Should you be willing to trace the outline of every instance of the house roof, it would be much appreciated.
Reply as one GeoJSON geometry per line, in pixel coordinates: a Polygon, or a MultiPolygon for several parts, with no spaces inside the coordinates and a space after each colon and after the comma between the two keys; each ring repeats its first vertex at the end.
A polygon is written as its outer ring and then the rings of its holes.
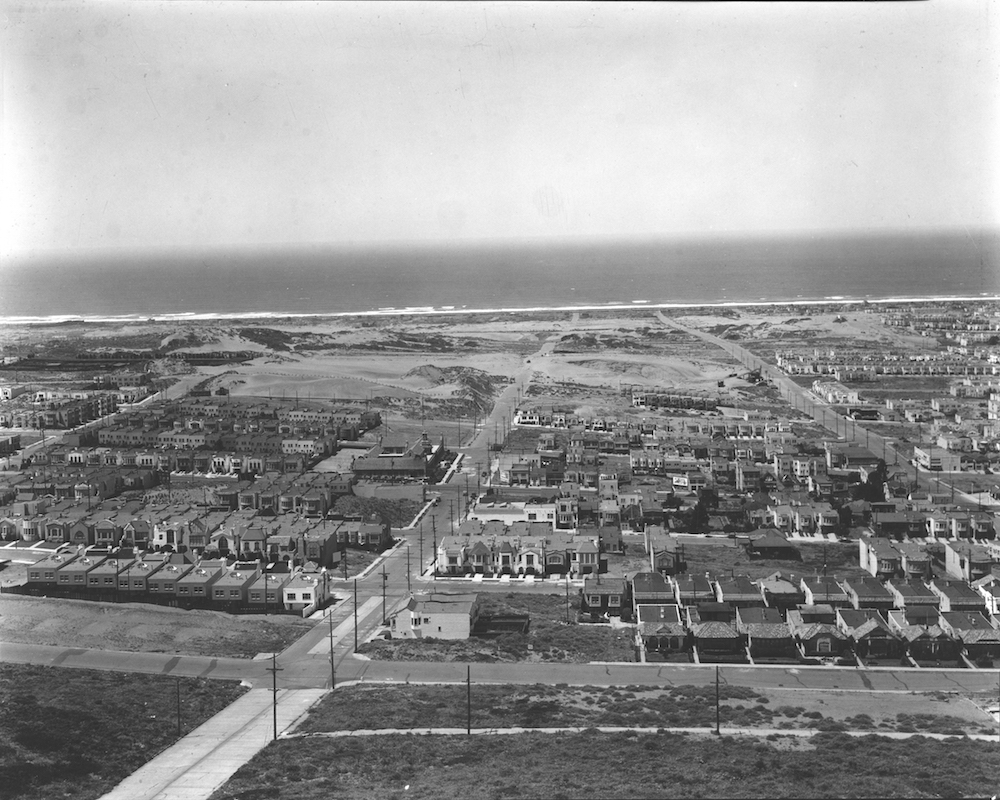
{"type": "Polygon", "coordinates": [[[696,638],[719,639],[737,639],[741,637],[732,626],[727,623],[719,621],[697,622],[693,627],[693,632],[696,638]]]}
{"type": "Polygon", "coordinates": [[[673,622],[680,624],[680,614],[678,606],[671,604],[644,604],[637,607],[637,614],[639,623],[662,623],[673,622]]]}
{"type": "Polygon", "coordinates": [[[680,622],[639,622],[639,632],[643,636],[669,636],[686,637],[686,628],[680,622]]]}
{"type": "Polygon", "coordinates": [[[892,598],[892,594],[877,580],[873,578],[850,578],[843,583],[846,590],[852,591],[861,599],[886,600],[892,598]]]}
{"type": "Polygon", "coordinates": [[[970,630],[985,629],[994,630],[988,619],[979,612],[957,611],[942,612],[941,616],[953,629],[964,631],[970,630]]]}
{"type": "Polygon", "coordinates": [[[751,540],[750,547],[755,550],[768,549],[795,549],[784,536],[775,530],[770,530],[760,537],[756,539],[751,540]]]}
{"type": "Polygon", "coordinates": [[[783,639],[791,637],[790,630],[787,624],[783,622],[775,623],[767,622],[769,623],[752,623],[745,625],[745,631],[750,637],[760,639],[783,639]]]}
{"type": "Polygon", "coordinates": [[[846,636],[834,624],[814,622],[816,623],[810,623],[796,631],[796,636],[803,640],[810,640],[821,635],[828,635],[836,639],[842,640],[846,640],[846,636]]]}
{"type": "Polygon", "coordinates": [[[781,612],[774,608],[768,608],[756,607],[754,608],[741,608],[736,611],[737,616],[743,625],[760,624],[777,624],[782,623],[781,612]]]}
{"type": "Polygon", "coordinates": [[[413,595],[408,602],[406,607],[412,611],[417,610],[423,613],[433,613],[438,614],[451,613],[469,616],[478,597],[477,594],[422,593],[413,595]]]}
{"type": "Polygon", "coordinates": [[[898,633],[908,642],[913,642],[919,639],[934,639],[947,638],[945,632],[937,625],[928,626],[911,624],[898,627],[898,633]]]}
{"type": "Polygon", "coordinates": [[[643,594],[673,594],[672,588],[666,580],[660,573],[652,572],[639,572],[634,575],[632,579],[632,589],[634,595],[643,594]]]}

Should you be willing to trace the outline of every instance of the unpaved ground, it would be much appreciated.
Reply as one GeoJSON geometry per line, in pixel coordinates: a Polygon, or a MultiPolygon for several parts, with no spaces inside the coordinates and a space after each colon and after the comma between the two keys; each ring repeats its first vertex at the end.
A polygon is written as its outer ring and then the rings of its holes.
{"type": "Polygon", "coordinates": [[[251,658],[261,652],[279,652],[303,635],[314,624],[297,617],[278,615],[251,615],[235,616],[208,610],[183,610],[133,603],[116,604],[5,594],[0,596],[0,641],[78,648],[170,653],[219,657],[238,657],[251,658]]]}

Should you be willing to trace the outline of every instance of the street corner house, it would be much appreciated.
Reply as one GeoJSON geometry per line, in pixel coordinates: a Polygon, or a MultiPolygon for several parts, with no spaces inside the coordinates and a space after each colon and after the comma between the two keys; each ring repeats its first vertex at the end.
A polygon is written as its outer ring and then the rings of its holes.
{"type": "Polygon", "coordinates": [[[480,609],[478,594],[420,593],[411,596],[406,606],[394,614],[390,620],[390,631],[393,638],[401,638],[468,639],[479,617],[480,609]]]}

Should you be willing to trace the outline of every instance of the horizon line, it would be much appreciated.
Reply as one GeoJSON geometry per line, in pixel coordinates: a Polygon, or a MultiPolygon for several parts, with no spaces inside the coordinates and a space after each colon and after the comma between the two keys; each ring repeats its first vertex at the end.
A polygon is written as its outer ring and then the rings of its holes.
{"type": "Polygon", "coordinates": [[[273,241],[256,243],[238,242],[211,244],[146,244],[111,246],[98,245],[12,249],[0,252],[0,261],[14,261],[48,257],[55,258],[129,257],[168,253],[180,256],[234,252],[283,250],[288,251],[429,249],[434,250],[495,247],[526,247],[692,243],[704,244],[713,241],[790,241],[835,239],[922,238],[947,235],[964,236],[973,241],[975,237],[1000,236],[1000,224],[971,227],[964,225],[917,228],[896,227],[874,228],[842,228],[686,231],[629,235],[619,234],[501,237],[483,237],[456,239],[419,239],[405,238],[328,241],[273,241]]]}

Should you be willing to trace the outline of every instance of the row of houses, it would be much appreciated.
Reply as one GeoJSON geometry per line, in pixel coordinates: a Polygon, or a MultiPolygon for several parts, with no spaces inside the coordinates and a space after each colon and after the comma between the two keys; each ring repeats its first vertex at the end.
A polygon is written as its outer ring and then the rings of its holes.
{"type": "Polygon", "coordinates": [[[915,580],[931,578],[931,564],[935,554],[943,562],[946,573],[953,578],[970,582],[979,580],[991,574],[1000,562],[1000,546],[994,543],[983,544],[965,541],[946,541],[932,551],[931,546],[914,542],[903,542],[865,535],[859,539],[859,562],[862,568],[878,579],[901,577],[915,580]]]}
{"type": "Polygon", "coordinates": [[[912,666],[936,666],[947,663],[973,667],[973,662],[989,663],[1000,655],[1000,634],[993,620],[978,612],[944,612],[928,609],[892,610],[885,612],[873,609],[855,610],[822,605],[802,605],[788,612],[786,620],[770,608],[737,608],[732,618],[713,609],[683,609],[675,605],[642,605],[638,612],[638,637],[650,659],[686,653],[695,661],[758,663],[769,660],[806,663],[832,662],[851,665],[883,659],[912,666]]]}
{"type": "Polygon", "coordinates": [[[378,551],[386,550],[393,542],[390,526],[382,520],[326,516],[314,517],[291,513],[274,516],[262,515],[253,509],[230,511],[185,503],[143,504],[136,502],[87,508],[86,504],[37,500],[15,503],[0,510],[0,539],[7,541],[46,542],[76,546],[127,546],[201,555],[207,552],[242,554],[277,561],[312,561],[331,568],[340,562],[340,552],[347,547],[378,551]]]}
{"type": "Polygon", "coordinates": [[[30,464],[36,469],[65,466],[78,468],[99,466],[111,469],[137,469],[163,473],[185,473],[211,475],[257,474],[271,472],[290,474],[304,471],[326,451],[316,452],[314,440],[303,440],[300,447],[288,439],[288,450],[302,452],[282,452],[282,443],[276,452],[215,450],[210,448],[200,449],[197,444],[177,448],[151,449],[119,447],[48,447],[33,453],[30,464]]]}
{"type": "Polygon", "coordinates": [[[81,393],[86,396],[69,399],[55,399],[35,404],[29,407],[9,408],[0,407],[0,427],[43,429],[68,429],[77,427],[87,422],[99,419],[115,412],[118,406],[118,399],[115,393],[102,392],[100,393],[81,393]]]}
{"type": "Polygon", "coordinates": [[[754,582],[745,576],[714,580],[704,576],[665,577],[655,572],[637,573],[630,581],[586,578],[581,599],[582,612],[595,618],[632,615],[647,649],[668,652],[700,650],[701,654],[752,659],[756,657],[835,657],[849,647],[860,656],[903,656],[924,639],[942,640],[937,631],[918,631],[911,626],[938,627],[953,643],[950,658],[964,652],[969,658],[1000,655],[996,602],[1000,589],[995,580],[975,599],[962,592],[951,593],[947,585],[936,586],[938,593],[924,585],[915,595],[903,584],[894,598],[879,582],[860,579],[802,578],[797,586],[779,573],[754,582]],[[889,620],[912,627],[892,633],[889,620]],[[887,649],[889,639],[897,644],[887,649]]]}
{"type": "Polygon", "coordinates": [[[158,603],[184,608],[205,608],[245,613],[265,613],[286,612],[306,615],[326,604],[330,596],[329,573],[314,567],[292,570],[266,567],[259,561],[231,561],[224,558],[191,560],[184,554],[135,550],[128,548],[99,548],[94,547],[53,553],[28,568],[25,593],[105,601],[158,603]]]}
{"type": "Polygon", "coordinates": [[[494,520],[478,529],[476,523],[465,523],[455,535],[444,536],[436,546],[435,574],[447,576],[477,575],[490,576],[563,576],[576,577],[607,571],[607,552],[621,551],[621,531],[613,526],[573,532],[555,530],[547,523],[516,522],[509,525],[494,520]]]}

